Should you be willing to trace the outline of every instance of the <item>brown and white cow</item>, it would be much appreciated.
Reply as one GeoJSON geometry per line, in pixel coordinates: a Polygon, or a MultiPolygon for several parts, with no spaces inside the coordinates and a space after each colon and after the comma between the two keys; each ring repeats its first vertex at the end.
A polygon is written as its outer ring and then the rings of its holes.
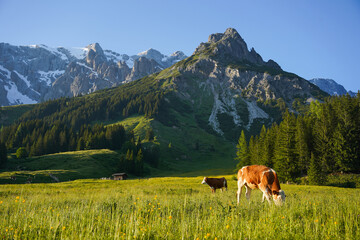
{"type": "Polygon", "coordinates": [[[260,165],[252,165],[250,166],[246,166],[242,168],[238,171],[238,184],[237,199],[237,203],[239,204],[243,186],[245,186],[246,190],[246,198],[250,201],[251,190],[256,188],[260,189],[263,193],[262,202],[266,198],[270,204],[271,195],[276,205],[278,205],[285,201],[285,194],[283,190],[281,190],[278,178],[276,172],[272,169],[268,167],[260,165]]]}
{"type": "Polygon", "coordinates": [[[226,191],[227,189],[227,182],[225,178],[224,177],[220,178],[212,178],[204,177],[202,184],[206,184],[209,185],[213,193],[215,193],[216,189],[221,189],[222,192],[224,187],[226,191]]]}

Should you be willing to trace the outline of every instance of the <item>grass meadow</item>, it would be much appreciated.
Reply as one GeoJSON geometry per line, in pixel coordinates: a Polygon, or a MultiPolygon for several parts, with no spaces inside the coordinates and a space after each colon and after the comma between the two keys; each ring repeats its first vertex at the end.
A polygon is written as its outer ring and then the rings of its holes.
{"type": "Polygon", "coordinates": [[[286,203],[281,206],[261,202],[261,191],[253,191],[251,202],[246,201],[243,194],[240,206],[236,205],[236,182],[228,176],[229,191],[212,194],[209,187],[201,184],[202,177],[174,177],[119,181],[105,180],[78,180],[70,182],[41,184],[0,185],[0,239],[6,239],[360,239],[360,189],[290,185],[281,185],[287,196],[286,203]]]}

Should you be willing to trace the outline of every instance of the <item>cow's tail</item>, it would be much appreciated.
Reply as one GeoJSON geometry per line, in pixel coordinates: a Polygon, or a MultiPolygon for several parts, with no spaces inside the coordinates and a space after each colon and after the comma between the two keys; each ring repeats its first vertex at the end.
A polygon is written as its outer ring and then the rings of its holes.
{"type": "Polygon", "coordinates": [[[227,190],[228,185],[227,187],[227,181],[224,177],[224,185],[226,192],[227,190]]]}

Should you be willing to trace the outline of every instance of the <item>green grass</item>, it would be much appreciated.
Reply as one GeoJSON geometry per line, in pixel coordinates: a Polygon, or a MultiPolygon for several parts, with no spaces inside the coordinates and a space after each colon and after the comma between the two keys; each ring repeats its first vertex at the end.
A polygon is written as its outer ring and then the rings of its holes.
{"type": "Polygon", "coordinates": [[[261,202],[261,191],[254,191],[250,203],[242,196],[240,205],[236,206],[236,183],[228,175],[229,191],[212,194],[209,187],[201,184],[202,177],[182,178],[158,178],[121,181],[99,180],[80,180],[71,182],[52,184],[0,185],[0,237],[4,239],[360,239],[360,190],[325,187],[282,185],[287,196],[286,203],[281,207],[261,202]]]}
{"type": "Polygon", "coordinates": [[[73,180],[81,178],[94,178],[109,177],[116,172],[119,165],[120,154],[115,151],[105,149],[101,150],[90,150],[70,152],[46,155],[24,159],[8,159],[8,166],[6,171],[0,173],[0,183],[25,183],[30,176],[33,182],[53,182],[53,179],[48,175],[50,173],[58,177],[60,181],[64,181],[73,180]],[[12,175],[17,178],[15,182],[9,179],[12,175]]]}

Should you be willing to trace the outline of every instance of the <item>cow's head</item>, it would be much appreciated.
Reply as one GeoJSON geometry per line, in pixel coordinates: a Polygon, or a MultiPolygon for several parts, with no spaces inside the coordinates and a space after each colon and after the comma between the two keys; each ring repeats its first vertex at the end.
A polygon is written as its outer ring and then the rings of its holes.
{"type": "Polygon", "coordinates": [[[274,191],[273,194],[273,199],[276,205],[280,205],[285,202],[285,198],[286,196],[284,191],[282,190],[281,190],[277,192],[274,191]]]}
{"type": "Polygon", "coordinates": [[[204,177],[204,178],[201,184],[207,184],[207,183],[206,180],[207,182],[207,177],[204,177]]]}

